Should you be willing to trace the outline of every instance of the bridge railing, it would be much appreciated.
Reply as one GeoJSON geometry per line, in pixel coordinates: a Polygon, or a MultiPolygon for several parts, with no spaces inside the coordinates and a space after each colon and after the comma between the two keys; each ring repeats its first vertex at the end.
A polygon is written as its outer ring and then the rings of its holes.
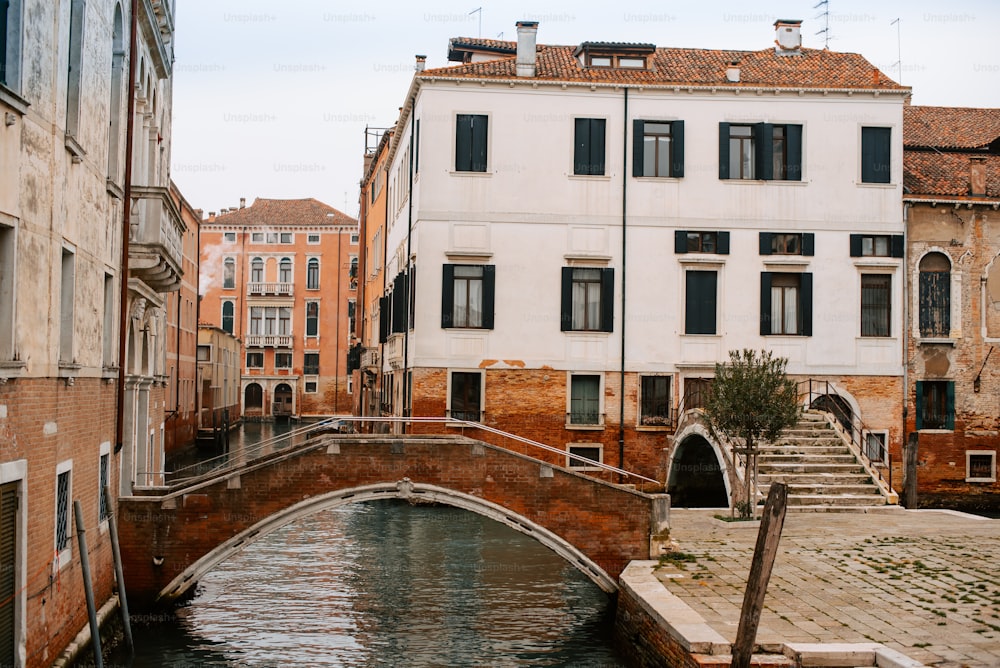
{"type": "MultiPolygon", "coordinates": [[[[621,483],[634,485],[640,491],[658,491],[663,487],[660,481],[551,446],[476,422],[446,417],[375,417],[335,416],[253,445],[214,457],[189,466],[180,468],[166,474],[167,484],[171,486],[183,484],[188,480],[208,474],[218,474],[256,460],[280,450],[286,450],[298,438],[302,443],[312,434],[335,430],[341,433],[352,433],[359,431],[353,426],[362,423],[393,425],[418,425],[437,424],[460,428],[463,432],[467,429],[477,430],[498,437],[503,441],[514,442],[527,447],[513,450],[531,456],[532,451],[540,451],[578,462],[592,471],[596,469],[613,477],[617,477],[621,483]],[[288,441],[284,446],[281,441],[288,441]]],[[[383,434],[389,438],[392,434],[383,434]]]]}

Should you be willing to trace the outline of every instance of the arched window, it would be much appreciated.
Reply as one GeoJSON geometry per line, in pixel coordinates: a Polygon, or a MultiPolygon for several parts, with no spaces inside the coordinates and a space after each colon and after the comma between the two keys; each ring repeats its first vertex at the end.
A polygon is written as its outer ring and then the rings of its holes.
{"type": "Polygon", "coordinates": [[[223,289],[233,289],[235,286],[235,260],[232,258],[226,258],[224,261],[223,284],[223,289]]]}
{"type": "Polygon", "coordinates": [[[259,283],[264,281],[264,261],[258,257],[252,259],[251,266],[251,272],[250,281],[253,283],[259,283]]]}
{"type": "Polygon", "coordinates": [[[307,265],[307,289],[319,289],[319,272],[320,264],[318,258],[309,258],[307,265]]]}
{"type": "Polygon", "coordinates": [[[281,258],[279,266],[279,282],[284,283],[288,283],[292,282],[292,264],[290,258],[281,258]]]}
{"type": "Polygon", "coordinates": [[[919,329],[921,337],[948,337],[950,333],[950,302],[951,282],[950,271],[951,263],[947,256],[939,252],[933,252],[924,256],[919,262],[919,329]]]}
{"type": "Polygon", "coordinates": [[[222,305],[222,329],[230,334],[234,334],[234,303],[231,301],[225,301],[222,305]]]}

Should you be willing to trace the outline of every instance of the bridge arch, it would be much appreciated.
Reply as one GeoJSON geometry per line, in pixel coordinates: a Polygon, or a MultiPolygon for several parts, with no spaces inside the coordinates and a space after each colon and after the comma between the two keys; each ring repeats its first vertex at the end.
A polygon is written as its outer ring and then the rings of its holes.
{"type": "Polygon", "coordinates": [[[732,498],[734,484],[742,473],[733,466],[730,454],[720,446],[712,436],[707,427],[700,420],[687,424],[673,439],[673,446],[670,453],[666,478],[668,493],[674,486],[682,470],[677,464],[685,455],[687,449],[701,446],[710,448],[718,465],[727,501],[732,498]]]}
{"type": "Polygon", "coordinates": [[[564,539],[535,522],[496,504],[475,496],[438,486],[413,482],[406,478],[396,483],[383,483],[343,489],[309,498],[267,517],[225,541],[180,572],[159,594],[158,602],[171,602],[185,595],[206,573],[250,544],[295,521],[319,512],[354,503],[390,499],[401,499],[413,502],[438,503],[464,509],[494,520],[536,540],[558,554],[589,578],[606,593],[616,593],[618,589],[616,580],[582,552],[564,539]]]}

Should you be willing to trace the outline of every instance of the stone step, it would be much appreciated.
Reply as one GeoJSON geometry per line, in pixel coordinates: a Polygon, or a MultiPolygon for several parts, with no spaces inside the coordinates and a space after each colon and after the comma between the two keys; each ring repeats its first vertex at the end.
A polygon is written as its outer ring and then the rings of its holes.
{"type": "MultiPolygon", "coordinates": [[[[816,484],[802,484],[796,481],[786,482],[790,496],[815,495],[827,496],[852,495],[879,495],[878,488],[872,484],[832,484],[828,485],[816,484]]],[[[762,494],[766,495],[771,485],[762,483],[758,485],[762,494]]]]}
{"type": "Polygon", "coordinates": [[[836,447],[847,448],[846,443],[837,436],[812,436],[808,437],[802,436],[790,436],[782,435],[779,439],[766,445],[796,445],[804,447],[836,447]]]}
{"type": "Polygon", "coordinates": [[[840,463],[803,463],[799,461],[795,463],[770,463],[764,468],[758,462],[758,474],[780,474],[799,473],[820,474],[824,473],[839,474],[866,474],[865,469],[856,462],[852,464],[840,463]]]}
{"type": "Polygon", "coordinates": [[[758,455],[758,466],[786,463],[819,464],[856,464],[858,460],[851,454],[787,454],[762,453],[758,455]]]}
{"type": "Polygon", "coordinates": [[[806,485],[858,485],[871,484],[871,477],[866,474],[845,475],[829,474],[787,473],[777,474],[758,473],[758,483],[763,484],[768,484],[772,482],[783,482],[787,484],[806,485]]]}
{"type": "Polygon", "coordinates": [[[885,505],[886,501],[883,496],[872,494],[848,494],[836,495],[788,494],[788,506],[795,506],[835,505],[844,506],[876,506],[885,505]]]}
{"type": "Polygon", "coordinates": [[[810,427],[797,426],[792,428],[786,429],[781,432],[784,436],[794,436],[807,437],[819,435],[823,435],[833,437],[837,437],[837,432],[829,427],[824,427],[820,426],[810,427]]]}
{"type": "Polygon", "coordinates": [[[807,445],[783,444],[773,445],[761,446],[758,451],[760,455],[839,455],[851,453],[846,447],[829,445],[830,446],[817,445],[813,446],[807,445]]]}

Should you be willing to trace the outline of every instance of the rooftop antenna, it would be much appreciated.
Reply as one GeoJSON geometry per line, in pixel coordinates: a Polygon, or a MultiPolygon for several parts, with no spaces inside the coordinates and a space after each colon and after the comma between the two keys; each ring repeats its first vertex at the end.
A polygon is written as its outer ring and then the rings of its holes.
{"type": "Polygon", "coordinates": [[[822,0],[812,7],[815,9],[823,6],[824,10],[814,18],[824,18],[824,27],[820,30],[816,32],[817,35],[824,34],[824,48],[828,50],[829,48],[830,35],[829,24],[829,0],[822,0]]]}
{"type": "Polygon", "coordinates": [[[503,40],[504,32],[502,31],[497,35],[497,39],[499,40],[503,40]]]}
{"type": "Polygon", "coordinates": [[[481,38],[482,32],[482,9],[483,8],[479,7],[469,13],[469,15],[476,14],[478,13],[478,37],[481,38]]]}
{"type": "Polygon", "coordinates": [[[896,25],[897,29],[897,61],[893,65],[898,67],[898,83],[902,84],[902,72],[901,49],[901,40],[900,36],[901,30],[901,21],[898,17],[889,24],[891,25],[896,25]]]}

